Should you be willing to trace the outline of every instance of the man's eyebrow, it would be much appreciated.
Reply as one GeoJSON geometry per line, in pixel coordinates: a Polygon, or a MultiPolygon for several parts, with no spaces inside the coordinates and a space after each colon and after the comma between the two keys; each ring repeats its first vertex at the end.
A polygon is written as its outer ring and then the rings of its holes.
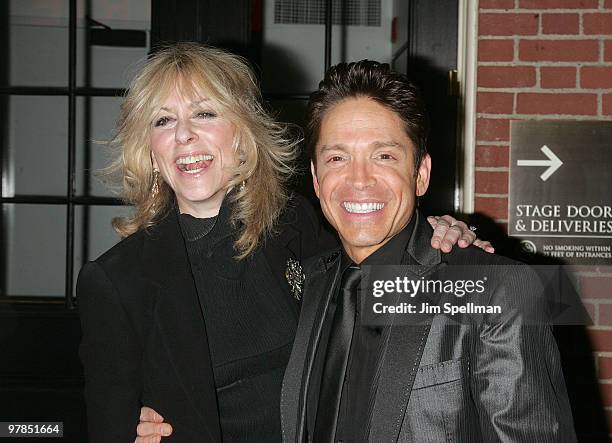
{"type": "MultiPolygon", "coordinates": [[[[380,140],[369,143],[369,146],[375,148],[390,148],[388,147],[394,148],[405,149],[404,145],[396,141],[392,140],[380,140]]],[[[347,148],[345,144],[340,143],[336,144],[330,145],[325,145],[321,146],[320,151],[321,152],[332,150],[346,150],[347,148]]]]}
{"type": "Polygon", "coordinates": [[[323,152],[331,150],[346,150],[346,145],[339,143],[340,144],[326,145],[322,145],[320,149],[320,152],[323,152]]]}
{"type": "Polygon", "coordinates": [[[404,145],[396,141],[392,140],[387,140],[383,141],[375,141],[370,144],[371,147],[378,148],[391,147],[403,149],[404,145]]]}
{"type": "MultiPolygon", "coordinates": [[[[370,143],[370,146],[377,148],[404,148],[404,145],[394,140],[377,140],[370,143]]],[[[332,145],[325,145],[321,146],[320,151],[329,151],[333,149],[345,150],[347,146],[343,143],[337,143],[332,145]]]]}

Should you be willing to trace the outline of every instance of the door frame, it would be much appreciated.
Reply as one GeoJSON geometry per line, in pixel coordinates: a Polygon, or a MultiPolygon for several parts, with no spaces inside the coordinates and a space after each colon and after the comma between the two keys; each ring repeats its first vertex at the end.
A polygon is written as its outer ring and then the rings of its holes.
{"type": "Polygon", "coordinates": [[[460,161],[456,187],[456,209],[463,213],[474,213],[474,193],[476,129],[476,101],[477,85],[476,80],[477,68],[478,22],[478,0],[459,0],[457,64],[457,74],[460,90],[461,106],[460,106],[458,127],[459,137],[458,148],[460,152],[459,157],[460,161]]]}

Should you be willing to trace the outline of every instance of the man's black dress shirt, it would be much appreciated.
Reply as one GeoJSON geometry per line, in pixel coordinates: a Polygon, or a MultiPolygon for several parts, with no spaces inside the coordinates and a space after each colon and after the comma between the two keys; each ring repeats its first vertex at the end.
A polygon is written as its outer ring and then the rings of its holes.
{"type": "MultiPolygon", "coordinates": [[[[358,442],[367,441],[373,404],[378,384],[379,369],[384,356],[385,328],[362,325],[361,320],[362,299],[359,289],[356,307],[356,316],[346,373],[337,375],[344,378],[342,396],[338,413],[335,441],[342,442],[358,442]]],[[[339,297],[342,291],[336,287],[334,298],[330,303],[324,321],[320,343],[317,349],[313,367],[312,387],[309,391],[307,406],[307,424],[310,440],[314,434],[315,420],[319,401],[321,381],[330,334],[339,297]]],[[[362,262],[360,266],[396,265],[401,263],[415,224],[414,216],[406,227],[362,262]]],[[[341,269],[343,273],[354,263],[343,250],[342,254],[341,269]]]]}

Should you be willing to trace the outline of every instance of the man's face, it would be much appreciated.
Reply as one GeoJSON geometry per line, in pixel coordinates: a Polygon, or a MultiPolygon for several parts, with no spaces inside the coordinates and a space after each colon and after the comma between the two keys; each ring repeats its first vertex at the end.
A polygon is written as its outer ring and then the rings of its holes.
{"type": "Polygon", "coordinates": [[[413,154],[415,147],[405,131],[400,117],[393,112],[369,98],[351,98],[343,100],[325,114],[321,123],[319,138],[316,144],[316,165],[312,165],[313,183],[325,217],[338,232],[346,253],[357,263],[361,262],[399,232],[409,223],[414,211],[416,196],[424,195],[428,186],[431,161],[428,155],[423,159],[416,175],[413,154]]]}

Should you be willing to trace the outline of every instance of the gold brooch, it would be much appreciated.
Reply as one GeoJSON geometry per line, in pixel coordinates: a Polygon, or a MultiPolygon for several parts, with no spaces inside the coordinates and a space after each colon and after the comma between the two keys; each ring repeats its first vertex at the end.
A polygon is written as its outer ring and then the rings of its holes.
{"type": "Polygon", "coordinates": [[[290,258],[287,261],[287,265],[285,273],[286,278],[293,296],[296,300],[300,300],[302,296],[303,291],[303,287],[305,279],[300,262],[294,259],[290,258]]]}

